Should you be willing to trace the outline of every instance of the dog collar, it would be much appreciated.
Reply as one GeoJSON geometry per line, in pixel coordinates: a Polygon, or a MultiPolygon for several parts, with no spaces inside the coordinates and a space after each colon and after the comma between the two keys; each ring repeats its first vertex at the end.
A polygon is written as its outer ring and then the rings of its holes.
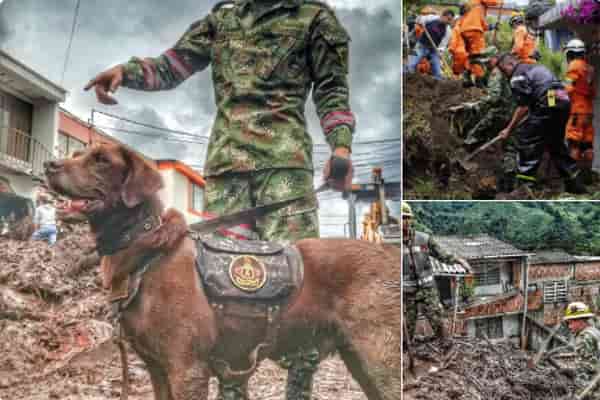
{"type": "Polygon", "coordinates": [[[129,244],[135,240],[141,235],[153,231],[162,225],[162,220],[160,216],[151,214],[147,216],[123,231],[118,233],[107,235],[97,238],[97,250],[100,256],[111,255],[129,246],[129,244]]]}

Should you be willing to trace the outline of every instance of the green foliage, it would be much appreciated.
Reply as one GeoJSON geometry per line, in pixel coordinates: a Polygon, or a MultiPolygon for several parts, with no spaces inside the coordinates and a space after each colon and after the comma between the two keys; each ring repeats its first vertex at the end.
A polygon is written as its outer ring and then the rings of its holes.
{"type": "Polygon", "coordinates": [[[459,291],[460,289],[460,296],[463,302],[465,302],[469,300],[475,293],[475,286],[476,286],[474,281],[467,283],[466,280],[462,280],[462,281],[459,291]]]}
{"type": "Polygon", "coordinates": [[[410,202],[418,222],[417,228],[440,235],[467,235],[485,233],[525,250],[554,249],[559,248],[574,254],[600,255],[600,204],[581,202],[410,202]]]}
{"type": "MultiPolygon", "coordinates": [[[[510,26],[507,22],[500,22],[499,28],[496,39],[497,43],[497,47],[500,52],[507,52],[511,50],[512,46],[512,38],[513,32],[510,26]]],[[[489,36],[489,43],[492,44],[493,32],[492,32],[488,34],[489,36]]]]}
{"type": "Polygon", "coordinates": [[[559,78],[562,78],[566,72],[566,61],[563,52],[554,52],[543,44],[538,45],[538,50],[540,51],[541,57],[540,63],[544,65],[559,78]]]}

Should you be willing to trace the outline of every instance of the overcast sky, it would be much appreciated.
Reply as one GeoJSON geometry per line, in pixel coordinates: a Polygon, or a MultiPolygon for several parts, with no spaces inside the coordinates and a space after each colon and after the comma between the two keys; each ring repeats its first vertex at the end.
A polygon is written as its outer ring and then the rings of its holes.
{"type": "MultiPolygon", "coordinates": [[[[117,93],[119,106],[108,107],[99,105],[91,92],[81,90],[89,79],[107,67],[126,61],[132,56],[157,56],[174,44],[192,22],[203,17],[216,4],[217,0],[107,0],[101,1],[81,0],[77,25],[64,81],[62,76],[67,46],[71,30],[76,0],[0,0],[0,48],[70,91],[64,107],[85,120],[89,119],[91,108],[95,108],[143,122],[205,136],[209,134],[215,111],[213,92],[209,69],[195,75],[174,90],[155,93],[139,92],[123,89],[117,93]]],[[[328,0],[352,38],[350,50],[350,72],[351,104],[357,118],[356,142],[400,138],[400,31],[400,4],[398,0],[328,0]]],[[[201,143],[181,143],[110,130],[106,131],[154,158],[176,158],[198,167],[203,163],[205,145],[201,143]]],[[[380,165],[384,167],[384,176],[390,181],[400,180],[400,143],[355,146],[354,153],[357,173],[355,181],[368,183],[371,168],[380,165]]],[[[335,229],[337,233],[346,213],[344,202],[327,200],[335,196],[325,194],[323,201],[335,204],[334,210],[323,213],[323,230],[335,229]]],[[[307,111],[310,132],[316,143],[325,144],[312,103],[308,102],[307,111]]],[[[327,156],[326,147],[321,146],[315,157],[317,171],[327,156]]],[[[95,120],[97,125],[113,127],[116,121],[98,116],[95,120]]],[[[120,125],[122,129],[148,132],[133,125],[120,125]]]]}

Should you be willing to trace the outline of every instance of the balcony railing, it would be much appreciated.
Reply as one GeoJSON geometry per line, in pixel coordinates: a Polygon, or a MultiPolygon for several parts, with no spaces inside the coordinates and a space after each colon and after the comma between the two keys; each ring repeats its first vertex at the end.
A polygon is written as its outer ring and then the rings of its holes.
{"type": "Polygon", "coordinates": [[[39,177],[43,177],[43,163],[55,159],[54,155],[42,144],[28,133],[14,128],[0,127],[0,164],[19,172],[39,177]]]}

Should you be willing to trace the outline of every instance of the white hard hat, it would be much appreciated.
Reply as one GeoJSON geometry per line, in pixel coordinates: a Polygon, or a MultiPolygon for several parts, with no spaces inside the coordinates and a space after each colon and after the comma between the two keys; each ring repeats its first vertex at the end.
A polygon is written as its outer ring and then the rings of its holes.
{"type": "Polygon", "coordinates": [[[564,51],[565,55],[568,55],[569,53],[584,54],[586,53],[586,47],[584,42],[579,39],[573,39],[569,41],[565,47],[564,51]]]}

